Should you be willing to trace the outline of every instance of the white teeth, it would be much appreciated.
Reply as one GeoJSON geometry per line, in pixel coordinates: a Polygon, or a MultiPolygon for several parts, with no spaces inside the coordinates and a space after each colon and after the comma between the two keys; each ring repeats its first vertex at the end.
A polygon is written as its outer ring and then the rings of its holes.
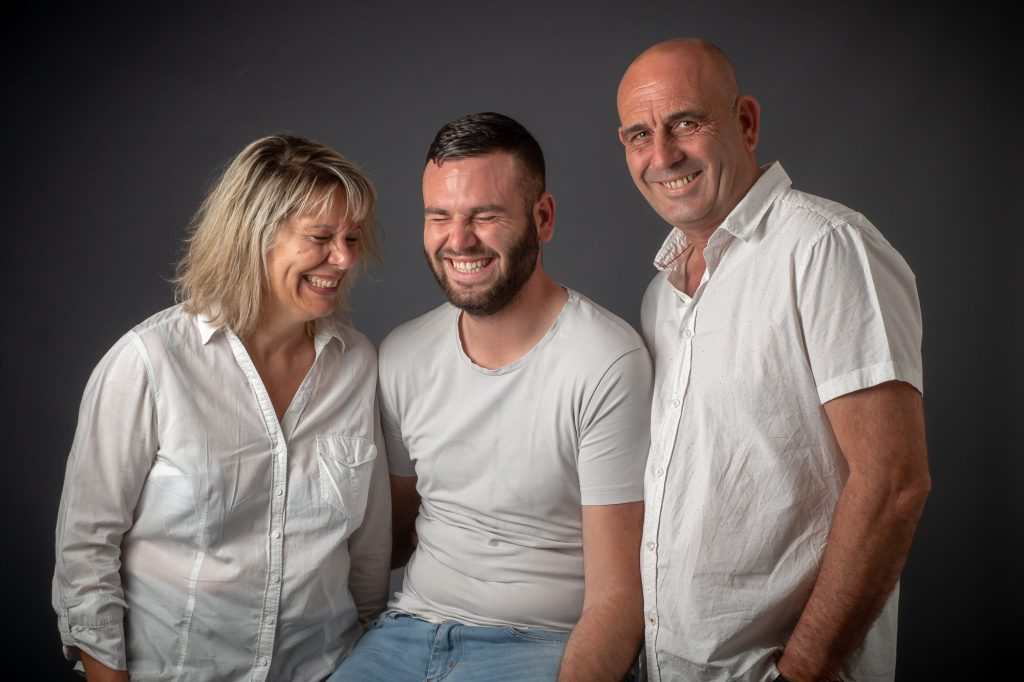
{"type": "Polygon", "coordinates": [[[328,279],[324,279],[314,276],[307,276],[307,280],[314,286],[322,288],[333,288],[337,287],[339,280],[328,279]]]}
{"type": "Polygon", "coordinates": [[[682,187],[692,181],[694,177],[694,174],[690,174],[680,179],[674,180],[659,183],[664,186],[671,189],[677,189],[682,187]]]}
{"type": "Polygon", "coordinates": [[[472,273],[481,270],[485,265],[485,261],[483,260],[465,262],[455,261],[451,261],[453,268],[462,273],[472,273]]]}

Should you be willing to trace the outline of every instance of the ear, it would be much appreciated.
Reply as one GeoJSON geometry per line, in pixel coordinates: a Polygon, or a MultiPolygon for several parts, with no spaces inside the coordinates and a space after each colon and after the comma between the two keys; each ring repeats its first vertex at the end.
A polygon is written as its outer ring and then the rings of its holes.
{"type": "Polygon", "coordinates": [[[549,192],[543,192],[538,198],[533,207],[533,217],[537,231],[538,241],[542,244],[550,241],[553,236],[554,225],[555,205],[553,195],[549,192]]]}
{"type": "Polygon", "coordinates": [[[621,125],[618,129],[618,138],[621,143],[625,146],[626,145],[626,141],[624,137],[623,127],[622,129],[621,125]]]}
{"type": "Polygon", "coordinates": [[[759,132],[760,106],[756,99],[747,95],[743,95],[738,99],[736,107],[737,113],[737,119],[744,142],[746,148],[748,152],[753,152],[758,142],[759,132]]]}

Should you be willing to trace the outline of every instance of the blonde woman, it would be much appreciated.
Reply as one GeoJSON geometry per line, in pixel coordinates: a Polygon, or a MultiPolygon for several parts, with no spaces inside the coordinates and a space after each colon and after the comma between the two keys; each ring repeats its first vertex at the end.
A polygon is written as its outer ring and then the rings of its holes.
{"type": "Polygon", "coordinates": [[[67,469],[58,522],[53,599],[67,658],[80,659],[88,680],[320,680],[333,671],[367,622],[385,606],[389,574],[390,500],[376,407],[376,355],[368,339],[344,323],[345,293],[358,266],[376,256],[373,185],[355,166],[331,149],[302,138],[280,134],[252,142],[231,162],[198,211],[176,281],[179,304],[154,315],[124,335],[97,365],[86,387],[67,469]]]}

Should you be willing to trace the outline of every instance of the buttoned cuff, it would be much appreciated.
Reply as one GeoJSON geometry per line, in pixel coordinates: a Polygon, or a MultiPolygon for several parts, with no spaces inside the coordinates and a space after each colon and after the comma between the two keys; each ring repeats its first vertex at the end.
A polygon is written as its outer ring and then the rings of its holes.
{"type": "Polygon", "coordinates": [[[58,616],[58,627],[62,638],[64,655],[67,660],[77,660],[79,648],[109,668],[120,670],[127,670],[123,617],[124,609],[120,604],[108,602],[99,609],[86,612],[81,605],[67,609],[58,616]]]}

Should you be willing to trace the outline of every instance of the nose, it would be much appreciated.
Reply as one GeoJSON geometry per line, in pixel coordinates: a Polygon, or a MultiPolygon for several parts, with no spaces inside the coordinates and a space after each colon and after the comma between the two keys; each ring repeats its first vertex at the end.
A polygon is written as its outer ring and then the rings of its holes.
{"type": "Polygon", "coordinates": [[[338,267],[343,270],[351,268],[355,263],[358,257],[357,246],[346,241],[346,235],[341,235],[331,240],[327,260],[328,264],[338,267]]]}
{"type": "Polygon", "coordinates": [[[680,143],[671,135],[659,132],[655,134],[653,144],[653,153],[651,159],[651,166],[658,169],[665,169],[670,168],[681,161],[685,156],[680,143]]]}
{"type": "Polygon", "coordinates": [[[478,241],[471,221],[466,219],[457,219],[452,221],[452,225],[446,241],[446,246],[456,252],[461,252],[476,245],[478,241]]]}

